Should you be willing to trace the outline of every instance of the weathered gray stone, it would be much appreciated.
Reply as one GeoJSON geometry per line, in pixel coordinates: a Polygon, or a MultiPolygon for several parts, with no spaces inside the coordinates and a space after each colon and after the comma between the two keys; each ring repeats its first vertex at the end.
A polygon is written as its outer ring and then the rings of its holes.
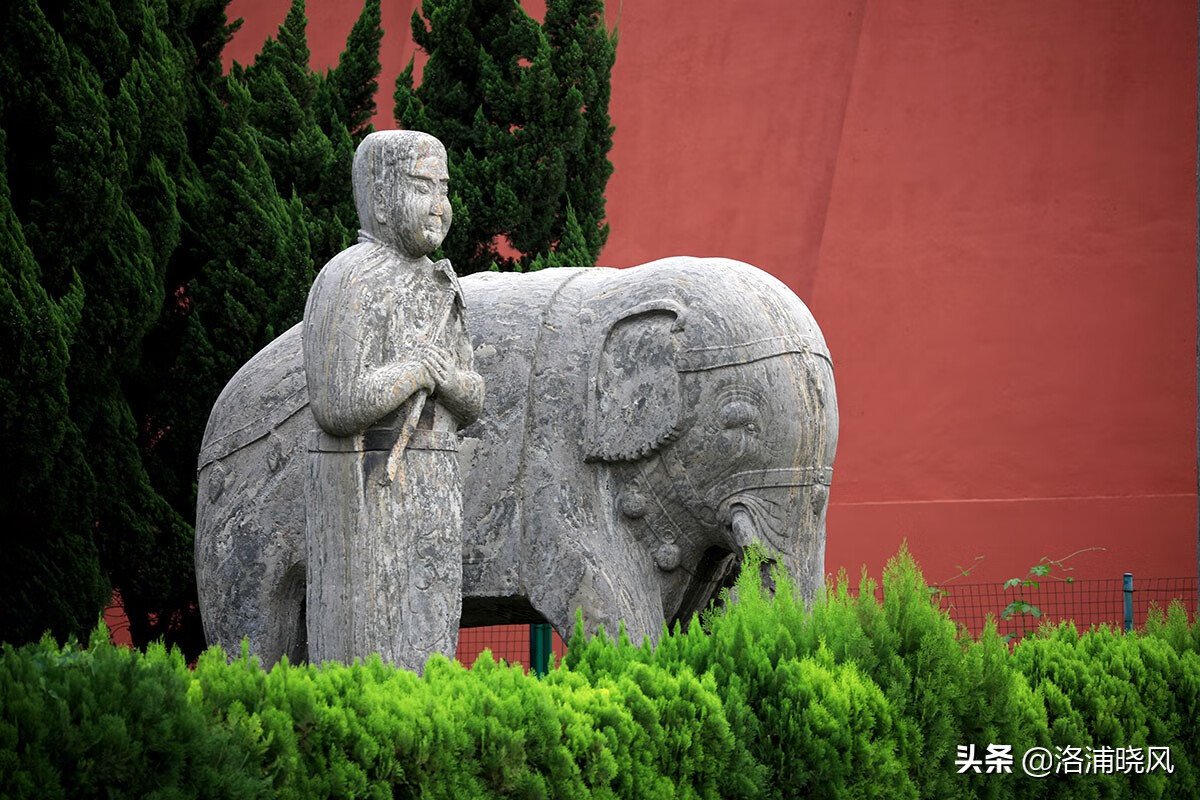
{"type": "Polygon", "coordinates": [[[432,263],[426,256],[440,245],[451,223],[446,154],[440,142],[424,133],[389,131],[370,134],[359,147],[354,162],[354,192],[361,223],[360,242],[335,256],[319,273],[309,294],[300,338],[311,413],[317,424],[309,436],[309,466],[306,490],[307,640],[310,659],[348,661],[378,652],[385,661],[419,671],[432,653],[454,656],[461,607],[462,495],[457,456],[459,426],[475,420],[482,405],[483,381],[471,368],[472,350],[464,327],[461,291],[448,262],[432,263]]]}
{"type": "Polygon", "coordinates": [[[200,606],[208,642],[221,644],[231,653],[238,652],[242,637],[248,638],[251,650],[274,662],[284,654],[295,664],[307,659],[305,501],[308,436],[315,423],[309,405],[302,355],[301,325],[295,325],[247,362],[223,390],[208,421],[199,460],[195,563],[200,606]]]}
{"type": "MultiPolygon", "coordinates": [[[[686,618],[706,605],[739,551],[754,541],[767,546],[810,596],[823,582],[826,504],[839,427],[832,367],[823,337],[807,308],[784,284],[747,264],[721,259],[672,258],[629,269],[557,269],[522,275],[488,273],[463,278],[476,366],[489,388],[483,413],[464,433],[472,445],[464,480],[463,620],[464,625],[547,620],[568,636],[578,607],[589,630],[624,622],[632,638],[657,638],[663,622],[686,618]]],[[[214,409],[201,460],[197,547],[221,566],[197,570],[208,639],[228,647],[249,635],[252,649],[268,660],[302,655],[282,632],[297,630],[302,613],[288,582],[306,566],[296,552],[305,527],[293,508],[285,507],[293,461],[302,455],[301,437],[311,427],[287,384],[288,364],[298,360],[301,343],[295,329],[282,336],[238,373],[214,409]],[[239,430],[257,384],[257,426],[235,437],[229,431],[239,430]],[[265,458],[274,453],[280,481],[259,489],[265,458]],[[254,585],[237,592],[220,578],[254,585]],[[227,486],[214,502],[212,486],[227,486]]]]}

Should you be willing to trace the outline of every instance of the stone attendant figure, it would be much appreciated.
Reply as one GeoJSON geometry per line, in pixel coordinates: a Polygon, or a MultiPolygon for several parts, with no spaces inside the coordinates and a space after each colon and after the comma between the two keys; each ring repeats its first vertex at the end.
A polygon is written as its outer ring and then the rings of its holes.
{"type": "Polygon", "coordinates": [[[427,256],[441,244],[451,223],[446,153],[438,139],[414,131],[387,131],[370,134],[357,149],[353,167],[354,196],[362,228],[359,243],[336,255],[320,272],[310,292],[303,321],[303,359],[312,412],[320,428],[311,434],[307,488],[307,624],[310,661],[349,661],[378,651],[384,660],[419,672],[433,652],[454,658],[462,599],[462,490],[457,462],[458,430],[480,415],[484,380],[472,368],[472,350],[464,324],[462,295],[448,261],[432,263],[427,256]]]}

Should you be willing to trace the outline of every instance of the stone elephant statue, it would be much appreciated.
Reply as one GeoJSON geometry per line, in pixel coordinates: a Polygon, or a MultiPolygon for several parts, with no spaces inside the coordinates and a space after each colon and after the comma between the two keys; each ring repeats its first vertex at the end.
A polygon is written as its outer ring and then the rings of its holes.
{"type": "MultiPolygon", "coordinates": [[[[569,636],[579,608],[588,631],[624,625],[632,640],[657,639],[664,623],[690,619],[728,579],[742,549],[758,541],[791,573],[803,594],[811,596],[823,583],[826,509],[838,434],[838,417],[832,365],[823,336],[806,306],[784,284],[753,266],[730,260],[675,257],[632,268],[551,269],[529,274],[482,273],[461,279],[476,368],[486,379],[485,407],[479,420],[463,431],[464,544],[462,625],[549,621],[562,636],[569,636]]],[[[234,376],[213,407],[199,460],[196,565],[201,609],[208,641],[234,651],[243,637],[263,660],[305,660],[305,480],[308,437],[316,425],[309,410],[298,325],[259,352],[234,376]]]]}

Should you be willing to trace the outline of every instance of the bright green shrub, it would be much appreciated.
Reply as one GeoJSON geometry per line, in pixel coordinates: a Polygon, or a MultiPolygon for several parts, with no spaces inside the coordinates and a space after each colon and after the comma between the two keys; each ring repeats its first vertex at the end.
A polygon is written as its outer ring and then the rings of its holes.
{"type": "Polygon", "coordinates": [[[954,787],[953,795],[984,798],[1045,797],[1046,783],[1024,776],[1019,760],[1028,747],[1050,747],[1051,737],[1045,706],[1022,672],[1012,669],[1009,647],[997,632],[994,620],[990,619],[977,642],[966,644],[963,649],[962,668],[958,678],[961,682],[955,706],[958,744],[974,744],[982,752],[988,744],[1007,744],[1012,746],[1014,755],[1013,773],[1004,775],[958,774],[953,766],[956,750],[952,745],[939,764],[954,787]]]}
{"type": "Polygon", "coordinates": [[[875,582],[863,576],[856,597],[851,597],[843,575],[827,603],[816,603],[804,634],[807,648],[823,640],[837,661],[855,663],[881,687],[895,714],[900,758],[923,797],[953,797],[961,780],[952,767],[956,745],[963,744],[961,708],[965,686],[963,651],[954,623],[931,603],[917,566],[905,551],[888,563],[883,576],[883,603],[877,603],[875,582]]]}
{"type": "Polygon", "coordinates": [[[208,651],[197,666],[193,699],[223,724],[246,735],[259,767],[270,777],[272,795],[283,797],[386,797],[410,794],[425,797],[641,797],[722,798],[731,779],[726,770],[735,743],[711,678],[703,681],[687,671],[675,675],[638,664],[616,678],[592,681],[563,670],[542,681],[482,657],[472,671],[435,657],[423,678],[383,665],[377,658],[353,665],[294,666],[282,664],[267,672],[248,656],[226,666],[219,650],[208,651]]]}
{"type": "Polygon", "coordinates": [[[265,782],[249,760],[237,732],[213,723],[188,697],[189,674],[178,651],[152,647],[145,655],[109,645],[105,629],[97,628],[87,650],[70,643],[60,649],[49,637],[16,650],[6,644],[0,657],[0,796],[50,798],[108,797],[205,798],[264,796],[265,782]]]}
{"type": "Polygon", "coordinates": [[[633,646],[622,636],[613,644],[599,636],[587,643],[578,632],[568,650],[567,667],[594,680],[625,673],[644,665],[670,672],[688,670],[712,678],[724,701],[725,713],[741,747],[731,754],[736,762],[731,772],[743,778],[739,784],[727,787],[725,796],[772,797],[838,796],[848,791],[852,796],[915,797],[916,793],[897,754],[897,733],[891,709],[880,688],[851,663],[838,663],[832,651],[805,639],[807,619],[803,604],[793,598],[790,582],[777,574],[775,598],[765,596],[759,580],[758,562],[749,563],[737,585],[737,603],[705,620],[704,626],[694,621],[686,633],[678,629],[662,638],[657,649],[633,646]]]}
{"type": "Polygon", "coordinates": [[[1174,733],[1182,751],[1187,754],[1193,770],[1200,764],[1200,680],[1200,624],[1189,624],[1187,610],[1177,601],[1172,603],[1165,615],[1159,610],[1149,615],[1144,633],[1147,640],[1157,640],[1167,643],[1178,654],[1178,662],[1172,661],[1169,657],[1164,661],[1171,669],[1165,677],[1165,682],[1174,693],[1175,717],[1179,724],[1174,733]]]}
{"type": "Polygon", "coordinates": [[[1190,649],[1180,653],[1163,634],[1124,634],[1106,626],[1080,634],[1072,623],[1044,627],[1037,636],[1026,640],[1015,649],[1011,661],[1012,669],[1023,672],[1044,701],[1054,744],[1081,747],[1126,747],[1171,746],[1172,774],[1159,771],[1147,774],[1096,775],[1071,783],[1072,797],[1196,797],[1200,792],[1197,776],[1200,753],[1197,749],[1197,700],[1200,687],[1200,657],[1190,649]]]}
{"type": "MultiPolygon", "coordinates": [[[[854,730],[893,754],[903,773],[895,780],[889,772],[891,762],[875,753],[865,759],[880,762],[867,768],[883,794],[901,796],[914,785],[922,797],[1037,796],[1042,786],[1019,775],[1003,776],[958,774],[954,765],[958,745],[976,744],[981,750],[989,743],[1049,743],[1045,711],[1022,674],[1008,668],[1009,651],[992,630],[977,643],[962,635],[945,613],[934,606],[916,564],[904,550],[884,570],[882,603],[876,600],[876,584],[865,576],[854,594],[844,576],[809,608],[796,597],[790,581],[776,573],[773,598],[762,592],[757,562],[751,561],[737,582],[737,603],[661,640],[656,651],[573,639],[566,659],[571,668],[592,676],[622,671],[639,658],[669,668],[682,664],[699,673],[713,674],[726,700],[726,712],[753,765],[741,767],[766,792],[803,794],[778,777],[792,767],[804,775],[803,760],[826,764],[829,759],[821,744],[807,738],[802,745],[782,736],[779,727],[786,717],[772,710],[774,703],[794,703],[775,675],[788,673],[793,661],[811,659],[829,671],[852,666],[867,684],[882,691],[886,709],[873,727],[859,719],[854,730]],[[785,750],[786,740],[791,767],[760,755],[785,750]]],[[[826,775],[826,786],[842,786],[842,778],[826,775]]]]}
{"type": "Polygon", "coordinates": [[[1200,654],[1200,625],[1189,625],[1187,611],[1180,601],[1176,598],[1165,612],[1155,605],[1151,605],[1144,630],[1145,635],[1166,640],[1178,653],[1191,652],[1200,654]]]}
{"type": "Polygon", "coordinates": [[[1047,626],[1011,651],[990,625],[976,642],[935,609],[912,559],[902,552],[883,575],[883,600],[865,578],[855,595],[842,580],[807,609],[784,578],[775,574],[775,594],[764,593],[753,561],[735,587],[738,601],[663,636],[657,647],[576,634],[563,667],[541,680],[482,656],[471,670],[435,657],[422,678],[372,659],[351,665],[278,665],[267,671],[245,652],[231,662],[217,649],[208,650],[190,671],[179,654],[156,646],[143,654],[111,646],[99,632],[87,649],[43,643],[0,652],[0,796],[563,798],[1006,797],[1199,797],[1200,639],[1180,606],[1151,617],[1144,633],[1129,635],[1105,629],[1080,634],[1072,625],[1047,626]],[[1024,776],[1020,757],[1031,748],[1170,746],[1174,773],[1024,776]],[[980,756],[989,744],[1011,744],[1014,758],[1010,774],[958,773],[958,747],[973,745],[980,756]]]}

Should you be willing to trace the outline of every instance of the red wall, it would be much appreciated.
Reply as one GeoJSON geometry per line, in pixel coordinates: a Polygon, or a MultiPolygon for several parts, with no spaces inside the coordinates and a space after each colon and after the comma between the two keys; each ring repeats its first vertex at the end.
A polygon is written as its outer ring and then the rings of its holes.
{"type": "MultiPolygon", "coordinates": [[[[934,581],[983,556],[970,580],[994,581],[1020,574],[1041,558],[1102,546],[1071,561],[1077,577],[1196,575],[1197,566],[1196,427],[1196,210],[1197,22],[1194,2],[1098,3],[1076,0],[991,3],[779,0],[611,3],[610,20],[621,25],[611,111],[617,129],[608,197],[612,233],[601,263],[624,266],[671,254],[724,255],[754,263],[783,279],[809,304],[826,334],[835,361],[842,425],[828,527],[828,567],[878,570],[904,538],[934,581]]],[[[392,127],[391,80],[413,52],[407,24],[414,2],[386,2],[380,127],[392,127]]],[[[358,9],[338,0],[308,0],[314,65],[334,64],[358,9]]],[[[283,19],[288,0],[234,0],[229,14],[247,19],[229,54],[245,63],[283,19]]]]}

